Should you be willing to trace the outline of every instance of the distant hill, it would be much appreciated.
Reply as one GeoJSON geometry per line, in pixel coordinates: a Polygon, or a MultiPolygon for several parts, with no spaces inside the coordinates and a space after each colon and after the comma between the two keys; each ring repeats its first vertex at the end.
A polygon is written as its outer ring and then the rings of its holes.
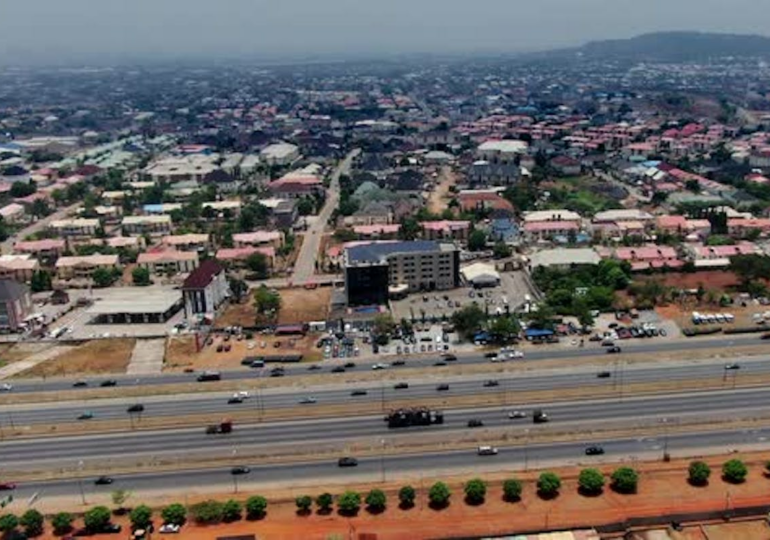
{"type": "Polygon", "coordinates": [[[562,52],[580,53],[587,57],[598,58],[637,60],[650,60],[666,62],[706,60],[710,58],[732,56],[737,57],[760,56],[770,56],[770,38],[764,36],[693,32],[680,31],[682,32],[663,32],[644,34],[628,39],[607,40],[590,42],[581,47],[562,52]]]}

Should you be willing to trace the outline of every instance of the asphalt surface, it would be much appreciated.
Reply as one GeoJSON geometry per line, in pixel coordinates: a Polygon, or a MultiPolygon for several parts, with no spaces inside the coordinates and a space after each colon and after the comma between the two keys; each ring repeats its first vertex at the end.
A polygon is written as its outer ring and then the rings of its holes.
{"type": "MultiPolygon", "coordinates": [[[[168,417],[203,414],[227,414],[235,411],[250,410],[263,412],[276,409],[296,407],[310,397],[316,402],[302,405],[308,408],[325,405],[349,404],[352,408],[361,403],[379,403],[384,410],[394,403],[427,398],[469,396],[485,394],[498,397],[502,403],[515,403],[517,392],[574,388],[578,387],[612,389],[620,396],[625,385],[722,377],[726,387],[731,387],[738,378],[745,380],[754,375],[770,374],[770,357],[739,358],[740,370],[725,372],[723,362],[708,362],[667,366],[634,366],[621,369],[620,365],[605,368],[611,376],[599,379],[598,370],[586,369],[500,376],[493,375],[468,377],[453,376],[444,368],[436,367],[436,376],[450,386],[448,391],[437,392],[437,382],[415,382],[405,374],[404,381],[409,383],[409,389],[394,389],[395,381],[349,384],[345,389],[303,388],[276,389],[256,394],[251,390],[251,397],[238,404],[229,404],[230,393],[207,393],[182,399],[156,397],[134,400],[143,404],[144,410],[141,414],[133,413],[133,420],[155,417],[168,417]],[[352,395],[353,390],[364,391],[366,395],[352,395]],[[493,380],[498,386],[484,386],[493,380]]],[[[123,399],[118,403],[105,403],[101,400],[82,404],[64,403],[43,403],[17,410],[8,407],[5,415],[0,414],[0,425],[27,425],[71,422],[84,412],[90,412],[96,420],[129,419],[128,406],[134,403],[129,399],[123,399]]]]}
{"type": "Polygon", "coordinates": [[[707,421],[718,416],[733,419],[750,418],[770,410],[770,392],[763,389],[733,390],[638,398],[550,404],[521,404],[491,409],[446,412],[444,425],[389,429],[381,416],[354,417],[346,419],[312,420],[236,426],[231,434],[207,435],[203,427],[158,431],[141,431],[109,434],[6,441],[0,447],[0,461],[6,469],[22,469],[49,464],[55,468],[71,466],[82,460],[171,455],[180,460],[197,453],[222,454],[238,448],[272,445],[311,445],[325,442],[341,444],[351,440],[381,440],[390,436],[436,432],[458,435],[474,433],[487,429],[505,427],[519,433],[529,430],[546,430],[570,424],[582,431],[614,421],[620,421],[621,427],[641,426],[667,419],[673,422],[686,415],[692,415],[698,420],[707,421]],[[547,424],[532,424],[531,413],[536,408],[542,407],[552,420],[547,424]],[[506,412],[514,409],[527,411],[527,418],[511,420],[506,412]],[[484,425],[479,428],[467,428],[470,419],[480,419],[484,425]]]}
{"type": "Polygon", "coordinates": [[[688,434],[675,434],[665,437],[602,439],[579,442],[537,445],[526,445],[523,440],[512,446],[500,447],[497,456],[478,456],[474,450],[407,455],[367,457],[360,459],[357,467],[339,468],[335,459],[297,463],[259,465],[239,462],[234,456],[232,465],[249,465],[251,473],[233,478],[228,467],[126,475],[116,475],[112,485],[96,486],[93,478],[58,480],[20,484],[13,493],[17,500],[26,501],[35,494],[41,502],[47,497],[68,496],[73,498],[80,497],[81,492],[87,503],[93,503],[94,495],[107,496],[115,489],[125,489],[134,493],[134,499],[144,493],[161,490],[168,494],[175,493],[183,496],[185,491],[204,486],[208,488],[221,487],[246,491],[256,492],[267,483],[317,486],[319,480],[330,480],[345,483],[388,480],[392,474],[418,476],[422,479],[412,485],[426,488],[443,473],[467,470],[482,474],[487,470],[538,468],[553,462],[587,465],[630,458],[661,457],[665,449],[675,455],[692,455],[701,453],[703,449],[720,449],[724,451],[766,444],[770,434],[770,429],[756,430],[712,431],[688,434]],[[584,455],[585,447],[591,444],[600,444],[606,452],[605,456],[589,457],[584,455]]]}
{"type": "MultiPolygon", "coordinates": [[[[109,378],[117,381],[118,385],[127,387],[164,385],[195,382],[197,375],[193,372],[143,377],[139,378],[124,376],[69,378],[70,379],[24,380],[14,381],[13,393],[73,390],[73,383],[77,380],[84,380],[92,387],[98,387],[101,382],[109,378]]],[[[654,353],[685,351],[706,351],[716,348],[728,348],[734,346],[767,344],[770,353],[770,345],[757,336],[736,338],[728,337],[717,339],[701,339],[667,341],[663,338],[639,339],[620,343],[624,352],[614,357],[621,360],[625,353],[654,353]]],[[[604,354],[604,349],[592,343],[584,348],[576,348],[557,350],[550,348],[528,352],[524,359],[510,360],[510,362],[535,362],[543,360],[576,359],[604,354]]],[[[310,373],[307,363],[285,366],[285,376],[326,373],[333,379],[332,368],[348,360],[335,360],[317,363],[323,368],[310,373]]],[[[265,376],[270,366],[265,370],[235,370],[222,372],[222,380],[248,380],[265,376]]],[[[409,355],[398,356],[408,362],[406,367],[421,368],[432,366],[438,358],[438,354],[426,354],[421,356],[409,355]]],[[[370,371],[372,365],[379,362],[391,362],[395,357],[383,357],[364,360],[351,359],[358,365],[346,371],[370,371]]],[[[489,363],[489,359],[478,353],[457,355],[460,363],[465,364],[489,363]]]]}

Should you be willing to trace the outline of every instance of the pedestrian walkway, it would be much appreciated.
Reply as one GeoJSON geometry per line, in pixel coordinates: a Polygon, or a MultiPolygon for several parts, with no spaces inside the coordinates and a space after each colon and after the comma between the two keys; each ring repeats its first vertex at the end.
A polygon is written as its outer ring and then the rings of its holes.
{"type": "Polygon", "coordinates": [[[135,344],[127,370],[127,374],[132,375],[142,375],[161,374],[165,352],[165,338],[162,339],[138,339],[135,344]]]}

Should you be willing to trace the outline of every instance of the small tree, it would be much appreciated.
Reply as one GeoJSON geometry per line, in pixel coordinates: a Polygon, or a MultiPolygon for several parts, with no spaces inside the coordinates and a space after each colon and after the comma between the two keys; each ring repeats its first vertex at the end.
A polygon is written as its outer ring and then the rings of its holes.
{"type": "Polygon", "coordinates": [[[538,491],[542,496],[547,498],[556,496],[561,486],[561,481],[559,476],[551,472],[544,472],[538,477],[537,486],[538,491]]]}
{"type": "Polygon", "coordinates": [[[520,499],[522,491],[522,485],[520,481],[516,479],[508,479],[503,482],[503,492],[504,500],[510,502],[517,501],[520,499]]]}
{"type": "Polygon", "coordinates": [[[487,488],[487,486],[485,482],[479,478],[474,478],[467,482],[464,487],[465,498],[468,503],[473,505],[482,504],[485,499],[487,488]]]}
{"type": "Polygon", "coordinates": [[[707,485],[711,470],[709,466],[704,461],[694,461],[690,463],[688,470],[688,480],[692,485],[699,486],[707,485]]]}
{"type": "Polygon", "coordinates": [[[142,504],[133,509],[130,514],[130,519],[133,529],[145,529],[149,527],[152,519],[152,511],[150,507],[142,504]]]}
{"type": "Polygon", "coordinates": [[[132,271],[132,280],[134,285],[139,286],[148,286],[152,283],[150,273],[147,268],[136,266],[132,271]]]}
{"type": "Polygon", "coordinates": [[[105,288],[110,286],[114,282],[116,278],[114,274],[109,270],[103,267],[100,267],[93,271],[92,277],[95,287],[100,288],[105,288]]]}
{"type": "Polygon", "coordinates": [[[358,492],[347,490],[339,498],[337,502],[338,508],[341,513],[348,515],[353,515],[359,511],[361,504],[361,497],[358,492]]]}
{"type": "Polygon", "coordinates": [[[187,514],[185,506],[179,503],[174,503],[167,506],[162,510],[161,515],[163,522],[182,526],[185,523],[187,514]]]}
{"type": "Polygon", "coordinates": [[[601,472],[593,468],[584,469],[580,472],[578,480],[579,488],[583,493],[592,495],[601,493],[605,483],[605,479],[601,472]]]}
{"type": "Polygon", "coordinates": [[[723,476],[726,481],[735,484],[744,482],[748,472],[746,465],[740,459],[733,459],[724,463],[722,469],[723,476]]]}
{"type": "Polygon", "coordinates": [[[222,520],[226,522],[233,522],[241,519],[242,515],[242,508],[241,503],[233,499],[228,499],[222,506],[222,520]]]}
{"type": "Polygon", "coordinates": [[[369,510],[373,512],[381,512],[386,508],[387,500],[385,493],[379,489],[373,489],[366,495],[365,502],[369,510]]]}
{"type": "Polygon", "coordinates": [[[269,263],[267,257],[262,253],[257,252],[250,255],[246,260],[246,265],[249,270],[255,274],[258,279],[266,279],[269,275],[269,263]]]}
{"type": "Polygon", "coordinates": [[[123,489],[111,491],[111,499],[113,503],[118,509],[122,509],[127,499],[131,496],[131,492],[123,489]]]}
{"type": "Polygon", "coordinates": [[[33,537],[41,535],[43,531],[44,517],[42,513],[35,509],[30,509],[25,512],[20,519],[20,523],[25,529],[26,535],[33,537]]]}
{"type": "Polygon", "coordinates": [[[451,496],[451,492],[445,483],[439,481],[432,485],[429,491],[429,500],[431,505],[435,507],[443,507],[447,505],[451,496]]]}
{"type": "Polygon", "coordinates": [[[249,519],[261,519],[265,515],[268,504],[266,497],[256,495],[248,498],[246,504],[247,515],[249,519]]]}
{"type": "Polygon", "coordinates": [[[296,496],[295,503],[299,512],[305,514],[309,512],[313,502],[311,497],[308,495],[296,496]]]}
{"type": "Polygon", "coordinates": [[[53,516],[52,520],[52,524],[54,531],[57,535],[61,535],[65,534],[71,530],[74,519],[71,513],[63,512],[59,512],[53,516]]]}
{"type": "Polygon", "coordinates": [[[110,522],[111,516],[110,510],[104,506],[97,506],[84,513],[84,525],[89,532],[96,533],[103,531],[110,522]]]}
{"type": "Polygon", "coordinates": [[[407,485],[402,487],[399,491],[398,495],[400,506],[404,508],[410,508],[414,506],[414,502],[416,497],[416,491],[411,485],[407,485]]]}
{"type": "Polygon", "coordinates": [[[0,517],[0,531],[7,533],[12,531],[16,529],[19,524],[19,520],[17,516],[13,514],[5,514],[0,517]]]}
{"type": "Polygon", "coordinates": [[[627,494],[636,492],[638,484],[638,475],[637,471],[629,467],[620,467],[614,471],[611,477],[612,481],[612,487],[618,492],[627,494]]]}
{"type": "Polygon", "coordinates": [[[319,495],[316,499],[316,504],[321,512],[329,512],[333,504],[333,497],[329,492],[319,495]]]}
{"type": "Polygon", "coordinates": [[[223,516],[223,506],[220,502],[212,500],[203,501],[190,507],[190,512],[194,520],[199,523],[209,524],[222,522],[223,516]]]}

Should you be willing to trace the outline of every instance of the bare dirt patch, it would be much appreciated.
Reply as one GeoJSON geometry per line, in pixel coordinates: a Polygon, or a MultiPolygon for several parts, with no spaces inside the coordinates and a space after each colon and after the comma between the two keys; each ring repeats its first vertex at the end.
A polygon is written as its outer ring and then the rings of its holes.
{"type": "Polygon", "coordinates": [[[332,291],[331,287],[319,287],[315,289],[293,288],[280,290],[281,300],[281,307],[278,319],[279,324],[289,324],[306,323],[312,321],[325,321],[329,313],[329,309],[332,291]]]}
{"type": "Polygon", "coordinates": [[[707,289],[712,290],[724,291],[733,288],[739,284],[739,279],[733,272],[723,271],[702,271],[691,273],[669,273],[646,277],[640,277],[639,280],[656,280],[667,286],[685,289],[696,289],[701,285],[707,289]]]}
{"type": "Polygon", "coordinates": [[[454,172],[448,167],[443,167],[440,172],[439,181],[434,190],[429,195],[428,205],[430,212],[440,215],[448,206],[450,199],[449,189],[456,184],[456,178],[454,172]]]}
{"type": "Polygon", "coordinates": [[[135,344],[135,339],[123,338],[119,339],[107,339],[93,340],[64,353],[49,361],[44,362],[27,371],[23,372],[23,377],[44,377],[115,373],[125,373],[135,344]]]}

